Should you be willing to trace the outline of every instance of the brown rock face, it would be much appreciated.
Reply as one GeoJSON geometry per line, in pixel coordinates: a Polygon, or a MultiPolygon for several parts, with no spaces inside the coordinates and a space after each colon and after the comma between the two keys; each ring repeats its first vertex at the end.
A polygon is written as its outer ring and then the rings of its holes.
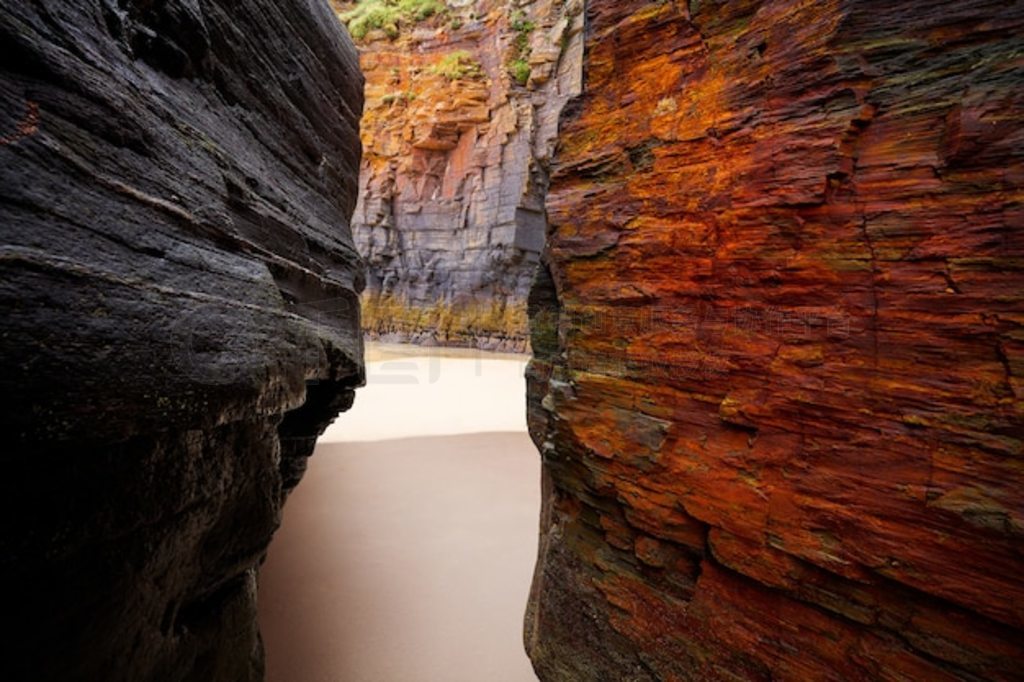
{"type": "MultiPolygon", "coordinates": [[[[352,225],[358,248],[367,260],[368,280],[364,322],[369,333],[387,339],[511,349],[524,349],[527,335],[526,298],[544,241],[547,165],[556,140],[559,115],[565,102],[580,91],[583,16],[581,2],[485,0],[477,3],[448,2],[446,10],[418,23],[410,19],[390,32],[370,30],[362,39],[360,61],[367,78],[367,105],[361,132],[365,152],[360,176],[360,198],[352,225]]],[[[358,22],[349,24],[358,36],[358,22]]],[[[352,4],[337,3],[342,11],[352,4]]]]}
{"type": "Polygon", "coordinates": [[[0,679],[34,681],[261,680],[262,655],[254,619],[257,566],[280,519],[284,495],[299,479],[318,433],[350,402],[363,374],[357,298],[363,276],[347,223],[356,202],[362,84],[354,48],[326,4],[318,1],[135,0],[17,0],[0,6],[0,37],[6,57],[0,68],[0,428],[3,434],[0,527],[0,568],[5,646],[0,679]]]}
{"type": "Polygon", "coordinates": [[[527,618],[527,648],[543,680],[1018,679],[1024,666],[1024,112],[1024,4],[1000,2],[629,2],[590,0],[588,4],[584,95],[569,105],[552,174],[546,264],[530,299],[535,359],[530,370],[530,429],[545,462],[541,551],[527,618]]]}

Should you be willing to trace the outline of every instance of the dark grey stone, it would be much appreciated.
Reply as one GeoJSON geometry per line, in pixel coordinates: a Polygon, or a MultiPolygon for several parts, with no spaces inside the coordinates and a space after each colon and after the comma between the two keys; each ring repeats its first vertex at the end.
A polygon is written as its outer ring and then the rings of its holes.
{"type": "Polygon", "coordinates": [[[5,645],[0,680],[253,680],[262,678],[262,653],[255,621],[256,569],[278,524],[286,491],[297,482],[316,437],[350,401],[363,376],[357,296],[363,285],[362,263],[354,248],[348,222],[356,202],[362,84],[354,48],[323,0],[164,0],[13,0],[0,6],[0,209],[0,426],[3,430],[0,547],[5,645]]]}

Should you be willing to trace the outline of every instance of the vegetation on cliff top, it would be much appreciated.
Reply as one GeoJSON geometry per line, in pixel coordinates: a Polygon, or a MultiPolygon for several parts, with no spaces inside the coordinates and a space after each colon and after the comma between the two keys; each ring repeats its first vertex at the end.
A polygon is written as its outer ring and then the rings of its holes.
{"type": "Polygon", "coordinates": [[[530,42],[530,36],[536,27],[535,23],[527,18],[526,14],[521,10],[515,10],[510,17],[510,27],[516,34],[512,42],[508,65],[509,73],[515,82],[522,86],[527,84],[531,74],[529,59],[531,53],[530,42]]]}
{"type": "Polygon", "coordinates": [[[477,78],[483,75],[482,66],[467,50],[458,50],[444,56],[434,65],[430,68],[431,72],[442,76],[451,81],[469,78],[477,78]]]}
{"type": "Polygon", "coordinates": [[[407,103],[412,101],[418,96],[413,90],[406,90],[404,91],[397,91],[388,93],[381,98],[381,103],[387,105],[398,103],[407,103]]]}
{"type": "Polygon", "coordinates": [[[354,39],[361,40],[373,29],[381,30],[390,38],[396,38],[400,33],[400,25],[405,24],[414,24],[447,12],[447,5],[441,0],[358,0],[357,4],[349,10],[338,15],[340,20],[345,23],[354,39]]]}

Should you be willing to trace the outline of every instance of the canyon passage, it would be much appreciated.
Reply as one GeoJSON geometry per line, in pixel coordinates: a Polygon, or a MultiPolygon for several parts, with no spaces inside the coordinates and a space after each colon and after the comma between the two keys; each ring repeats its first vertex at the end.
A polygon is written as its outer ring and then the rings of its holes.
{"type": "Polygon", "coordinates": [[[1014,0],[633,0],[293,0],[84,0],[11,0],[0,8],[0,310],[0,421],[6,429],[0,545],[6,643],[0,678],[14,680],[150,680],[461,679],[459,675],[557,682],[715,680],[1021,680],[1024,653],[1024,3],[1014,0]],[[530,354],[524,381],[488,388],[502,399],[457,411],[437,393],[393,393],[367,379],[367,341],[530,354]],[[435,622],[493,599],[495,617],[472,633],[494,654],[460,661],[459,632],[438,627],[422,640],[406,639],[419,617],[435,622]],[[371,541],[310,546],[305,537],[366,518],[382,532],[371,541]],[[280,670],[260,634],[259,618],[288,606],[289,593],[302,610],[266,626],[268,645],[292,637],[280,670]],[[394,578],[386,601],[345,596],[365,578],[394,578]],[[341,570],[316,577],[316,558],[332,567],[382,561],[346,585],[341,570]],[[435,495],[450,502],[430,516],[405,503],[435,495]],[[479,521],[465,547],[448,542],[469,516],[479,521]],[[379,414],[359,411],[359,391],[382,398],[379,414]],[[479,428],[445,434],[440,413],[479,428]],[[391,435],[383,450],[345,434],[391,435]],[[423,438],[413,454],[394,445],[400,436],[423,438]],[[260,605],[260,566],[268,575],[267,603],[260,605]]]}

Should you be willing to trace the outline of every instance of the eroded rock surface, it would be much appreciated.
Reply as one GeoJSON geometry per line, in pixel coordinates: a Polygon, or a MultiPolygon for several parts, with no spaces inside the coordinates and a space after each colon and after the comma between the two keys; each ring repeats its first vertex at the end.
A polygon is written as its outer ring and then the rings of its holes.
{"type": "MultiPolygon", "coordinates": [[[[360,61],[367,78],[367,107],[361,131],[365,151],[360,178],[360,198],[352,224],[356,242],[368,265],[365,326],[371,334],[385,339],[520,350],[526,347],[526,298],[544,241],[547,168],[557,137],[559,115],[566,101],[580,91],[583,17],[581,0],[446,2],[444,11],[423,21],[400,23],[390,36],[382,30],[369,31],[360,42],[360,61]]],[[[335,3],[343,13],[352,3],[335,3]]]]}
{"type": "Polygon", "coordinates": [[[317,434],[350,402],[363,374],[357,300],[364,275],[347,225],[356,201],[362,84],[354,48],[326,3],[315,0],[281,3],[274,0],[18,1],[0,7],[0,36],[6,56],[0,71],[0,336],[3,462],[0,580],[3,584],[5,649],[0,675],[4,680],[254,680],[262,678],[262,654],[255,623],[256,568],[280,519],[285,491],[298,481],[317,434]]]}
{"type": "Polygon", "coordinates": [[[531,298],[535,360],[530,369],[530,429],[545,461],[545,499],[540,556],[527,619],[527,647],[542,680],[1012,680],[1024,669],[1024,403],[1024,62],[1024,4],[1010,2],[632,2],[588,1],[584,96],[570,104],[552,174],[547,262],[531,298]]]}

